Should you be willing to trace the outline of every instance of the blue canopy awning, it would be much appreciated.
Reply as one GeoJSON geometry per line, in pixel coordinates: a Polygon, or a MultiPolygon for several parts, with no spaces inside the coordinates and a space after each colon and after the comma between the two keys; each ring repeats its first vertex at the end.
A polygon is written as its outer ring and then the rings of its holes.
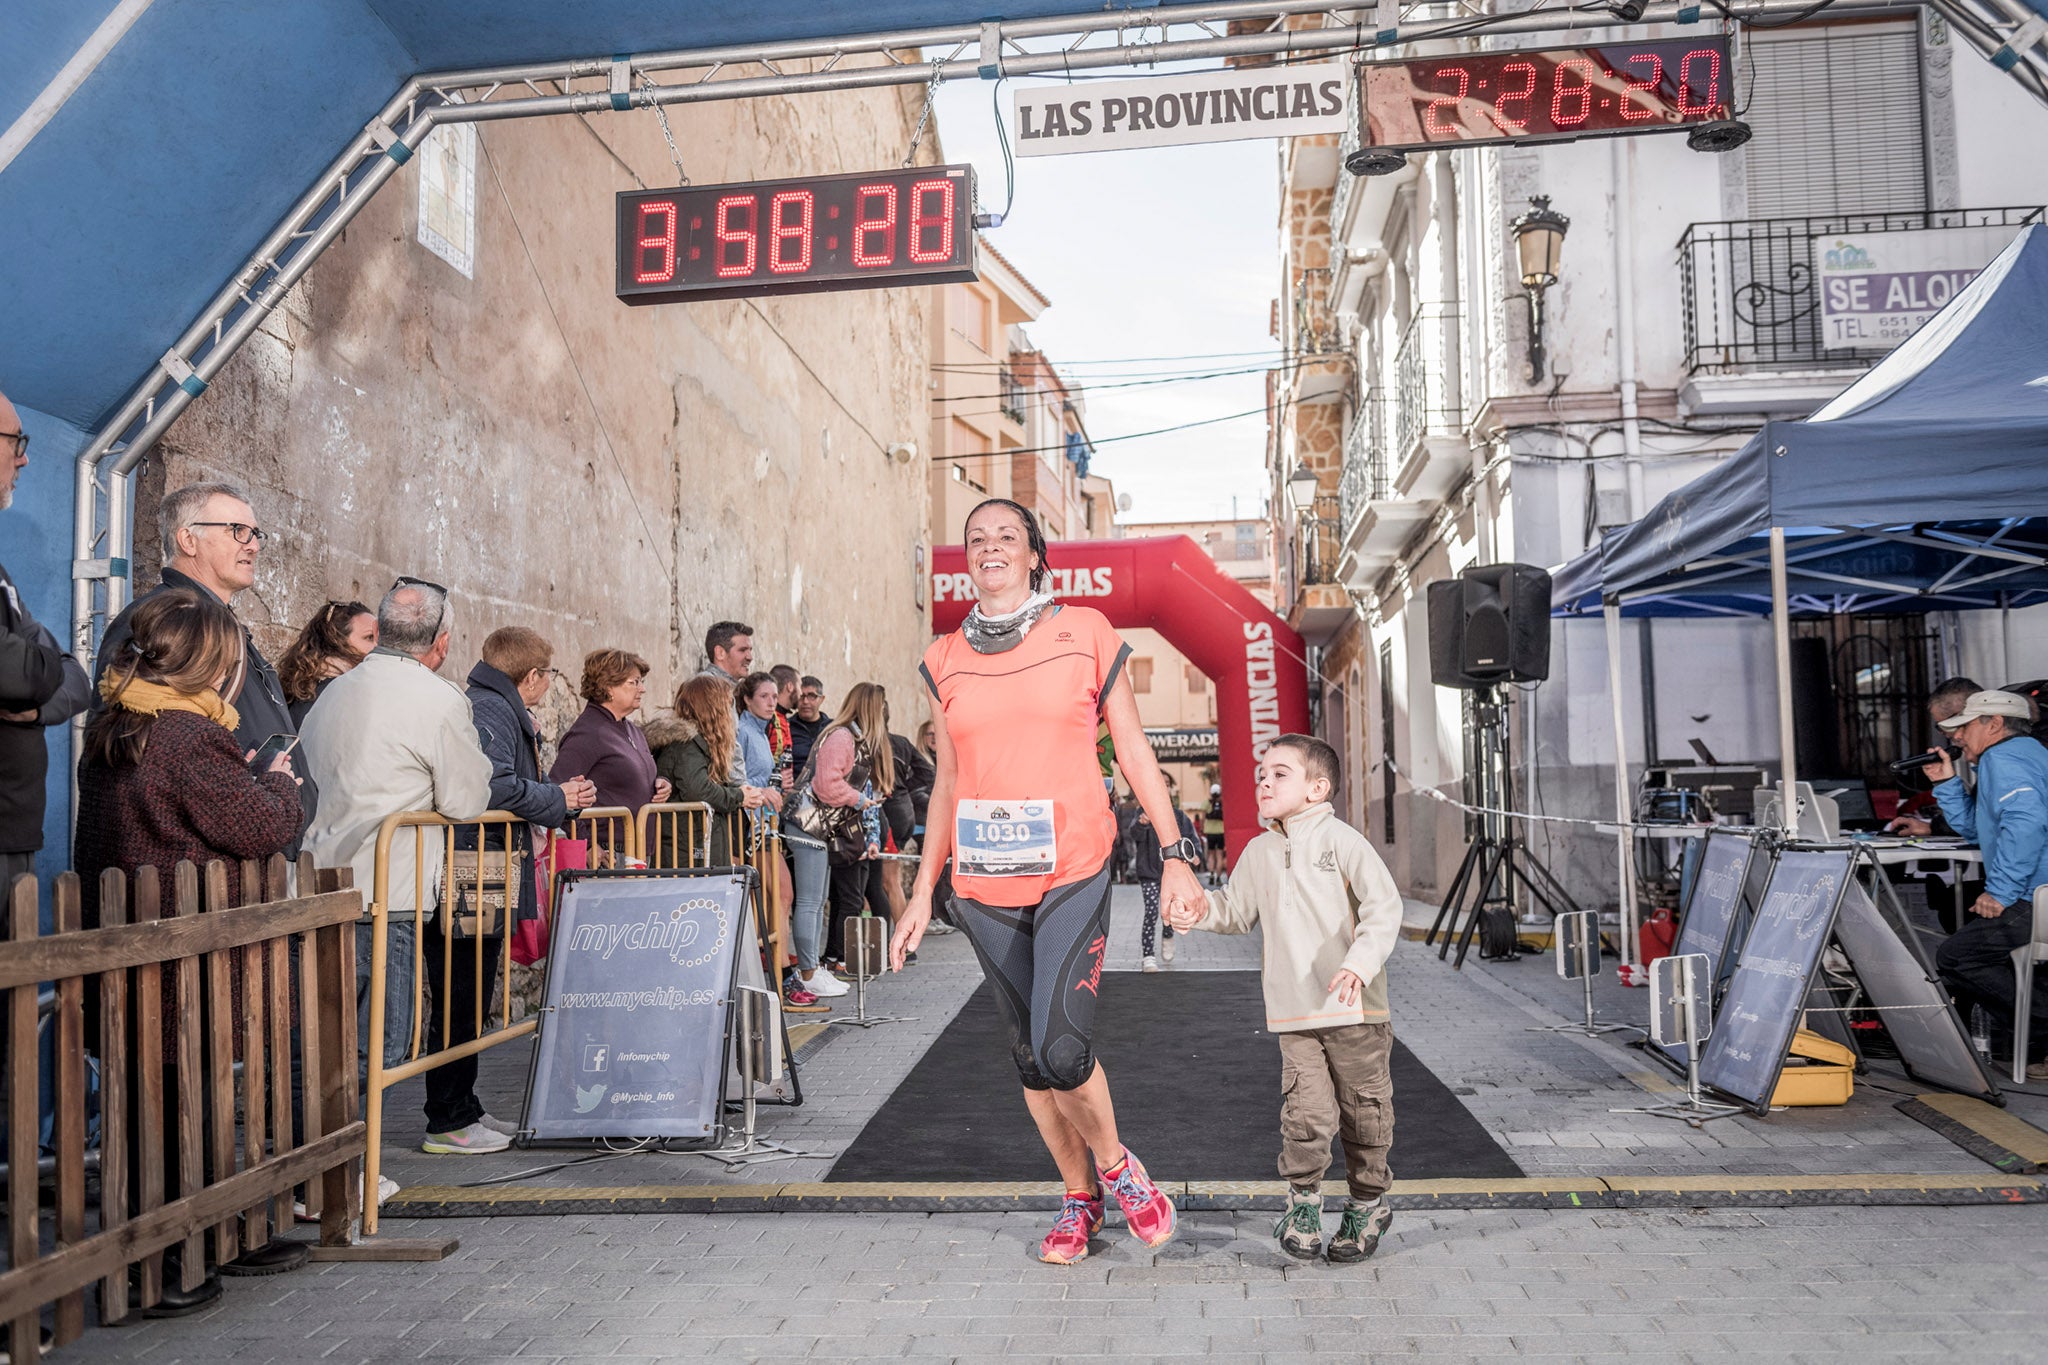
{"type": "Polygon", "coordinates": [[[1613,531],[1554,576],[1554,612],[1574,615],[1617,600],[1630,615],[1768,614],[1772,610],[1767,538],[1772,527],[1786,530],[1789,587],[1794,612],[1922,611],[2015,605],[2048,597],[2048,228],[2032,224],[1929,323],[1832,402],[1803,422],[1771,422],[1729,460],[1660,500],[1642,520],[1613,531]]]}
{"type": "MultiPolygon", "coordinates": [[[[298,199],[406,80],[417,74],[490,65],[902,31],[1116,9],[1155,13],[1158,0],[1114,0],[1106,6],[1061,0],[493,0],[15,0],[0,7],[0,316],[0,385],[16,402],[85,430],[101,424],[242,265],[298,199]]],[[[863,168],[790,164],[763,174],[863,168]]]]}

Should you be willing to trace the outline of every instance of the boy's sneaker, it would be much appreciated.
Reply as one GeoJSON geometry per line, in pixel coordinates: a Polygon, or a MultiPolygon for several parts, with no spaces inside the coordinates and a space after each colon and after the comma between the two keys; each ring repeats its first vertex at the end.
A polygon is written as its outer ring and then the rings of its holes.
{"type": "Polygon", "coordinates": [[[479,1123],[472,1123],[460,1129],[441,1133],[428,1133],[422,1145],[422,1151],[431,1154],[469,1155],[502,1152],[511,1146],[510,1138],[479,1123]]]}
{"type": "Polygon", "coordinates": [[[1160,959],[1153,955],[1147,955],[1142,958],[1141,971],[1148,973],[1155,973],[1161,970],[1160,959]]]}
{"type": "Polygon", "coordinates": [[[1368,1203],[1362,1203],[1355,1198],[1347,1199],[1339,1230],[1329,1245],[1329,1260],[1334,1263],[1347,1263],[1361,1261],[1374,1255],[1383,1235],[1391,1223],[1392,1211],[1384,1195],[1368,1203]]]}
{"type": "Polygon", "coordinates": [[[1176,949],[1176,934],[1169,928],[1165,933],[1161,946],[1161,956],[1164,962],[1169,963],[1174,961],[1176,949]]]}
{"type": "Polygon", "coordinates": [[[1101,1229],[1104,1219],[1104,1200],[1099,1191],[1093,1198],[1069,1192],[1066,1196],[1052,1229],[1042,1241],[1039,1253],[1041,1261],[1054,1264],[1073,1264],[1088,1255],[1090,1237],[1101,1229]]]}
{"type": "Polygon", "coordinates": [[[518,1125],[512,1122],[499,1119],[486,1112],[477,1121],[482,1126],[510,1138],[516,1138],[519,1132],[518,1125]]]}
{"type": "Polygon", "coordinates": [[[1321,1255],[1323,1243],[1322,1198],[1319,1191],[1290,1190],[1290,1199],[1287,1209],[1276,1223],[1274,1231],[1283,1252],[1297,1259],[1314,1261],[1321,1255]]]}
{"type": "Polygon", "coordinates": [[[1156,1248],[1171,1238],[1177,1226],[1176,1210],[1171,1201],[1150,1178],[1143,1165],[1126,1147],[1122,1153],[1121,1170],[1114,1176],[1098,1167],[1103,1183],[1115,1197],[1125,1217],[1130,1232],[1147,1248],[1156,1248]]]}

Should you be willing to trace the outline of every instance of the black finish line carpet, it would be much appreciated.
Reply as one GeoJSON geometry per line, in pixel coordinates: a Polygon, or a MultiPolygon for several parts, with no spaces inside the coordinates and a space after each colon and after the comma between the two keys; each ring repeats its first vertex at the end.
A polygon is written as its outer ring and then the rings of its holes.
{"type": "MultiPolygon", "coordinates": [[[[1234,972],[1106,973],[1096,1028],[1098,1055],[1109,1073],[1122,1139],[1160,1179],[1203,1181],[1278,1181],[1280,1062],[1277,1041],[1267,1031],[1258,973],[1234,972]]],[[[1056,1181],[1059,1177],[1026,1109],[991,991],[985,984],[952,1021],[836,1163],[829,1181],[1056,1181]]],[[[1396,1179],[1519,1177],[1522,1171],[1442,1082],[1396,1039],[1393,1056],[1395,1139],[1390,1162],[1396,1179]]],[[[1342,1180],[1341,1149],[1327,1178],[1342,1180]]]]}

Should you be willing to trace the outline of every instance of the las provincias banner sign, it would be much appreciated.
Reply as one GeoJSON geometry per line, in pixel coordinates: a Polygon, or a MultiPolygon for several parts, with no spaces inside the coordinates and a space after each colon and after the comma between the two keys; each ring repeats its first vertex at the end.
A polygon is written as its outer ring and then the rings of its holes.
{"type": "Polygon", "coordinates": [[[1338,62],[1307,65],[1210,71],[1110,82],[1087,82],[1016,89],[1013,99],[1014,144],[1020,157],[1343,132],[1346,127],[1345,76],[1338,62]]]}

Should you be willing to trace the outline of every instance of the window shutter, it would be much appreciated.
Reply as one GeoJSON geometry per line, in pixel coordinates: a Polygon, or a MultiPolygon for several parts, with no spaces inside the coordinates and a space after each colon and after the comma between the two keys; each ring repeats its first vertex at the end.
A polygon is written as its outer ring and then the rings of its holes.
{"type": "Polygon", "coordinates": [[[1750,218],[1920,211],[1927,207],[1926,166],[1917,29],[1910,24],[1833,26],[1823,33],[1767,34],[1751,31],[1737,69],[1753,65],[1750,103],[1744,118],[1756,132],[1746,151],[1750,218]]]}

